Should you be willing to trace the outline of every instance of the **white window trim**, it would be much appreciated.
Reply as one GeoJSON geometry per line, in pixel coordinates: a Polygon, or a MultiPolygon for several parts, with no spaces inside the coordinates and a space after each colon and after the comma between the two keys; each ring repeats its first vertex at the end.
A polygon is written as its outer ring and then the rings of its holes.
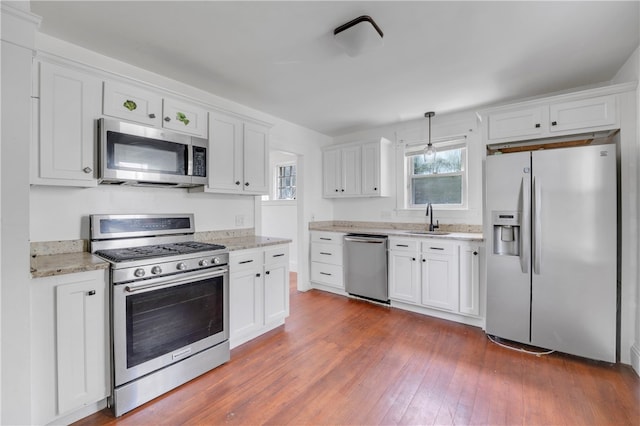
{"type": "Polygon", "coordinates": [[[270,200],[264,200],[264,202],[268,202],[270,204],[284,204],[286,203],[292,205],[297,202],[297,182],[298,178],[297,173],[298,170],[296,161],[289,161],[275,164],[273,169],[272,178],[272,182],[269,194],[270,200]],[[276,191],[278,179],[278,175],[277,172],[279,168],[286,166],[296,166],[296,198],[292,200],[290,199],[276,199],[276,191]]]}
{"type": "MultiPolygon", "coordinates": [[[[426,145],[425,141],[414,142],[406,143],[401,141],[398,147],[397,153],[398,171],[398,187],[396,205],[396,212],[398,216],[414,216],[418,212],[424,212],[426,205],[411,205],[411,183],[409,180],[409,157],[420,153],[426,145]]],[[[433,204],[434,208],[440,211],[463,212],[469,211],[468,196],[468,178],[469,170],[468,166],[469,150],[468,139],[466,135],[455,135],[431,140],[432,144],[435,145],[437,150],[442,150],[458,146],[464,146],[464,151],[462,181],[462,204],[433,204]]],[[[443,177],[448,174],[442,174],[443,177]]]]}

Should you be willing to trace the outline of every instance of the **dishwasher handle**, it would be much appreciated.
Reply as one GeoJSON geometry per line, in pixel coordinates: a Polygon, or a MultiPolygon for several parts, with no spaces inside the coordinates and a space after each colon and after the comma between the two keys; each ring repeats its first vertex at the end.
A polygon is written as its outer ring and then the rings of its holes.
{"type": "Polygon", "coordinates": [[[387,238],[369,238],[365,237],[349,236],[345,236],[343,241],[352,242],[362,243],[375,244],[385,244],[387,240],[385,239],[387,238]]]}

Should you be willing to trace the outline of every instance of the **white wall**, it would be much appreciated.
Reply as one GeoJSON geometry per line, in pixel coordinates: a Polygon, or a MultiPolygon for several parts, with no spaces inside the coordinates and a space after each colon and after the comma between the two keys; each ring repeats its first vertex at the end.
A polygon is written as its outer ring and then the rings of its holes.
{"type": "Polygon", "coordinates": [[[267,236],[271,235],[291,239],[290,250],[290,267],[291,271],[297,272],[298,256],[298,205],[297,200],[274,200],[274,188],[275,178],[274,174],[276,165],[287,163],[297,163],[297,155],[271,150],[269,157],[270,180],[271,184],[270,191],[270,200],[266,201],[262,201],[262,228],[260,233],[267,236]]]}
{"type": "MultiPolygon", "coordinates": [[[[623,233],[623,254],[625,254],[623,269],[623,278],[622,298],[623,302],[622,321],[622,330],[623,348],[627,347],[629,343],[633,343],[630,350],[631,364],[640,376],[640,273],[639,269],[640,261],[640,246],[638,216],[640,209],[640,184],[638,180],[640,173],[640,127],[638,113],[640,109],[640,88],[636,88],[635,98],[628,101],[635,104],[635,115],[633,119],[635,123],[635,144],[633,138],[629,138],[632,142],[626,148],[627,158],[622,159],[633,178],[623,181],[623,185],[629,185],[629,191],[624,194],[627,198],[627,208],[632,209],[630,226],[631,232],[623,233]]],[[[629,58],[613,79],[613,83],[620,83],[640,80],[640,45],[629,58]]]]}
{"type": "MultiPolygon", "coordinates": [[[[482,141],[475,112],[469,111],[432,117],[432,140],[457,136],[466,135],[468,146],[468,209],[436,209],[434,217],[442,223],[482,224],[482,141]]],[[[334,220],[341,220],[425,223],[427,219],[423,210],[405,210],[402,204],[398,205],[398,192],[396,186],[393,186],[390,197],[372,198],[338,199],[334,200],[334,220]]],[[[358,132],[342,135],[334,139],[335,143],[378,140],[383,137],[393,142],[401,142],[424,141],[428,140],[427,120],[423,118],[394,125],[380,127],[358,132]]],[[[401,148],[396,148],[395,175],[397,179],[403,179],[402,173],[404,157],[401,148]]]]}

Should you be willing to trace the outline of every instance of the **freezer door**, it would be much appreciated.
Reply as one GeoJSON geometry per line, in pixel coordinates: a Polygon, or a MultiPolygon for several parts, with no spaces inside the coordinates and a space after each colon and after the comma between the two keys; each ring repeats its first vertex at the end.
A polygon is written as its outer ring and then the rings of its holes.
{"type": "Polygon", "coordinates": [[[616,152],[613,144],[532,152],[533,188],[533,236],[532,317],[532,344],[588,358],[615,362],[616,348],[616,319],[617,277],[616,273],[617,245],[616,152]]]}
{"type": "Polygon", "coordinates": [[[486,162],[486,208],[485,217],[488,222],[485,229],[487,244],[487,288],[486,333],[511,340],[528,343],[530,338],[530,273],[531,269],[529,253],[530,237],[530,188],[531,176],[530,152],[488,156],[486,162]],[[496,232],[493,221],[495,212],[518,212],[520,223],[519,232],[520,244],[519,256],[495,253],[494,248],[499,245],[498,239],[510,239],[516,233],[496,232]]]}

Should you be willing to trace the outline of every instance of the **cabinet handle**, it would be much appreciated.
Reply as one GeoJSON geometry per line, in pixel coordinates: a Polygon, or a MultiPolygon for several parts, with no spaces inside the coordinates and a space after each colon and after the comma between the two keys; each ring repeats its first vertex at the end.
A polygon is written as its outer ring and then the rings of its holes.
{"type": "Polygon", "coordinates": [[[96,291],[95,290],[91,290],[86,293],[87,296],[92,296],[96,294],[96,291]]]}
{"type": "Polygon", "coordinates": [[[279,253],[281,254],[276,254],[271,257],[279,257],[284,256],[284,253],[279,253]]]}
{"type": "Polygon", "coordinates": [[[83,169],[84,173],[87,173],[88,174],[93,172],[92,168],[90,167],[86,167],[83,169]]]}
{"type": "Polygon", "coordinates": [[[164,121],[169,122],[171,121],[171,118],[167,116],[164,118],[164,121]]]}
{"type": "Polygon", "coordinates": [[[270,274],[270,271],[266,271],[265,274],[268,275],[270,274]]]}
{"type": "Polygon", "coordinates": [[[330,276],[332,275],[331,273],[321,272],[319,273],[322,275],[330,276]]]}
{"type": "Polygon", "coordinates": [[[240,181],[236,181],[235,183],[236,185],[240,185],[240,181]]]}
{"type": "Polygon", "coordinates": [[[256,277],[260,277],[261,275],[262,274],[258,273],[257,272],[256,277]]]}
{"type": "Polygon", "coordinates": [[[551,124],[553,125],[551,126],[556,126],[557,125],[557,121],[553,121],[551,124]]]}
{"type": "Polygon", "coordinates": [[[397,247],[408,247],[408,245],[402,244],[396,244],[397,247]]]}
{"type": "Polygon", "coordinates": [[[147,116],[152,119],[156,118],[156,115],[153,113],[151,113],[147,116]]]}
{"type": "Polygon", "coordinates": [[[244,264],[253,262],[253,260],[247,260],[243,261],[240,261],[239,264],[244,264]]]}
{"type": "Polygon", "coordinates": [[[540,128],[541,126],[541,124],[540,123],[536,123],[535,126],[535,128],[540,128]]]}
{"type": "Polygon", "coordinates": [[[321,240],[332,241],[332,239],[330,238],[322,237],[318,238],[321,240]]]}
{"type": "Polygon", "coordinates": [[[430,247],[431,250],[444,250],[444,248],[440,247],[430,247]]]}
{"type": "Polygon", "coordinates": [[[325,252],[321,252],[318,254],[325,255],[332,255],[331,253],[325,252]]]}
{"type": "Polygon", "coordinates": [[[244,185],[248,187],[250,185],[249,182],[245,182],[245,184],[244,185]]]}

